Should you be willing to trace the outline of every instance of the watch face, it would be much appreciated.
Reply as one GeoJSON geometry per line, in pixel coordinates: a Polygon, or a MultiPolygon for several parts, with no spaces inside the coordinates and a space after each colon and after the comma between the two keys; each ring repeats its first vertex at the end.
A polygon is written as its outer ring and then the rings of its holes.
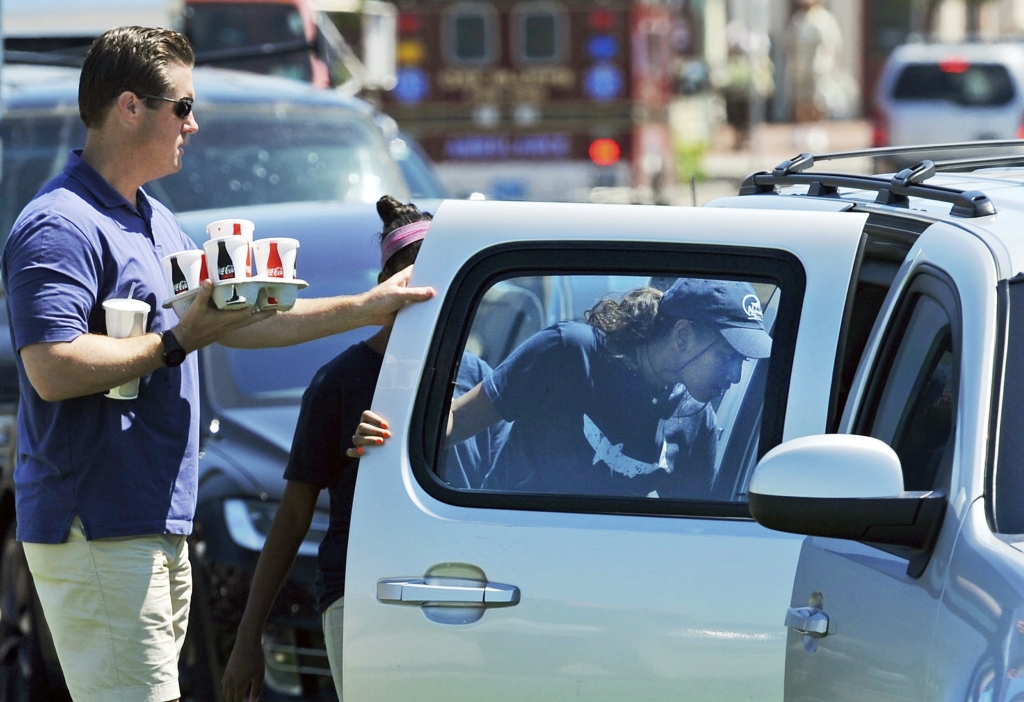
{"type": "Polygon", "coordinates": [[[180,365],[185,359],[187,354],[170,331],[166,331],[162,336],[164,347],[164,361],[166,365],[172,367],[180,365]]]}
{"type": "Polygon", "coordinates": [[[165,363],[170,366],[176,366],[181,364],[186,358],[186,352],[180,348],[175,348],[165,353],[165,363]]]}

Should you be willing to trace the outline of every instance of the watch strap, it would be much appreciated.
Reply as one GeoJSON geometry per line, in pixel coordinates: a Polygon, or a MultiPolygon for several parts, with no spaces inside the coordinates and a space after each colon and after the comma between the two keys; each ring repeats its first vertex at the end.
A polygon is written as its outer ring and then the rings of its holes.
{"type": "Polygon", "coordinates": [[[175,367],[181,364],[185,360],[187,353],[177,340],[172,331],[168,329],[161,333],[161,338],[164,349],[163,352],[163,359],[166,366],[171,367],[175,367]]]}

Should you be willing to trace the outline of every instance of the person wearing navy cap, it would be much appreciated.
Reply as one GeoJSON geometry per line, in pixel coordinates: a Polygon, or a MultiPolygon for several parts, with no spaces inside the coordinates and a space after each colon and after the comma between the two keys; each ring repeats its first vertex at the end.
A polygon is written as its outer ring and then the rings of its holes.
{"type": "MultiPolygon", "coordinates": [[[[678,279],[664,293],[652,287],[639,288],[620,298],[606,297],[584,315],[585,322],[562,321],[539,332],[518,348],[475,388],[453,401],[448,430],[450,443],[461,441],[504,419],[513,423],[507,441],[483,484],[484,489],[537,493],[706,499],[714,482],[717,432],[713,401],[740,379],[744,361],[770,357],[772,341],[764,326],[760,300],[750,283],[726,280],[678,279]]],[[[381,444],[380,417],[366,411],[350,452],[381,444]]]]}

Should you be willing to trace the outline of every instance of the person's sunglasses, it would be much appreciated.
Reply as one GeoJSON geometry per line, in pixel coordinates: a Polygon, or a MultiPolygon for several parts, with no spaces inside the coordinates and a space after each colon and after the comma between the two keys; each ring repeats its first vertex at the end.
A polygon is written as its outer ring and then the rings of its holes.
{"type": "Polygon", "coordinates": [[[174,105],[173,110],[174,115],[180,119],[185,119],[190,115],[193,109],[194,99],[190,97],[184,97],[176,100],[171,98],[149,95],[144,95],[140,97],[147,99],[156,99],[172,103],[174,105]]]}

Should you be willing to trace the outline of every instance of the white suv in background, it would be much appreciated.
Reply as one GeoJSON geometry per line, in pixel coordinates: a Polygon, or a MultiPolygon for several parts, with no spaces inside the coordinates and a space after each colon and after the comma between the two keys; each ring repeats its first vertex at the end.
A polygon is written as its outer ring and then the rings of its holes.
{"type": "MultiPolygon", "coordinates": [[[[1024,44],[909,44],[898,47],[892,52],[878,80],[875,98],[873,142],[875,146],[895,146],[928,143],[943,143],[993,139],[1014,139],[1024,136],[1024,44]]],[[[948,154],[932,153],[931,158],[943,158],[948,154]]],[[[897,161],[898,165],[909,165],[909,161],[897,161]]]]}

